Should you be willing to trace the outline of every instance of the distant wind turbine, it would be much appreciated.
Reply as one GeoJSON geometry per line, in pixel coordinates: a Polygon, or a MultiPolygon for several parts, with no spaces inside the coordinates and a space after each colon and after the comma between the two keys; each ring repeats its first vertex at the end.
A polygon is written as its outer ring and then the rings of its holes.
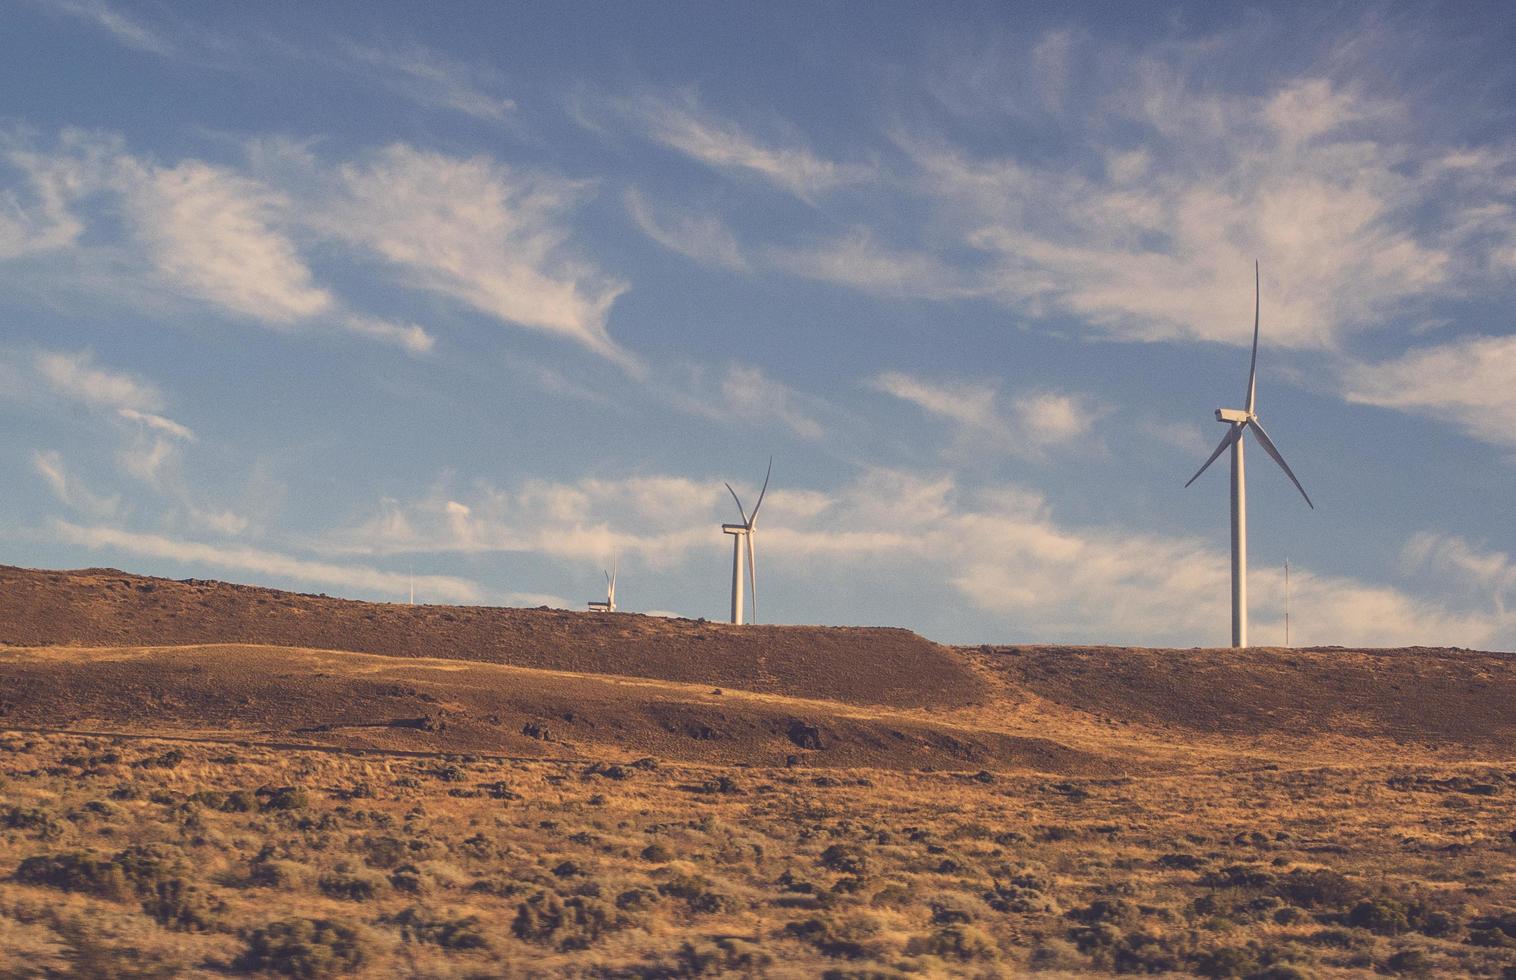
{"type": "Polygon", "coordinates": [[[725,484],[737,505],[743,520],[742,524],[722,524],[723,533],[733,535],[734,549],[731,603],[731,622],[735,625],[742,625],[744,621],[743,551],[745,545],[748,574],[751,582],[753,622],[757,620],[756,603],[756,573],[754,543],[757,516],[768,485],[772,469],[771,456],[763,486],[750,516],[729,483],[725,484]]]}
{"type": "Polygon", "coordinates": [[[590,611],[616,612],[615,596],[619,559],[613,555],[612,569],[604,571],[607,582],[607,597],[605,601],[591,601],[587,603],[590,611]]]}
{"type": "Polygon", "coordinates": [[[1184,486],[1189,487],[1226,449],[1231,448],[1232,632],[1232,647],[1247,647],[1246,534],[1244,451],[1243,434],[1249,428],[1261,446],[1283,470],[1313,510],[1314,506],[1298,480],[1259,422],[1256,412],[1256,383],[1259,334],[1260,288],[1259,268],[1255,260],[1255,325],[1245,410],[1217,408],[1215,418],[1229,425],[1229,430],[1211,455],[1184,486]]]}

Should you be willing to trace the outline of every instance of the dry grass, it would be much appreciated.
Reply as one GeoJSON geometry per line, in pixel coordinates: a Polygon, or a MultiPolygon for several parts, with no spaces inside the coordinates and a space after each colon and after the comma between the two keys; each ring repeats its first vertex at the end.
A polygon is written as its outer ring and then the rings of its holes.
{"type": "Polygon", "coordinates": [[[9,732],[0,747],[0,976],[209,976],[260,970],[290,975],[671,977],[725,974],[856,977],[1171,971],[1268,977],[1399,972],[1499,976],[1516,968],[1516,771],[1487,765],[1262,767],[1198,774],[1096,779],[982,773],[495,761],[466,756],[424,758],[9,732]]]}

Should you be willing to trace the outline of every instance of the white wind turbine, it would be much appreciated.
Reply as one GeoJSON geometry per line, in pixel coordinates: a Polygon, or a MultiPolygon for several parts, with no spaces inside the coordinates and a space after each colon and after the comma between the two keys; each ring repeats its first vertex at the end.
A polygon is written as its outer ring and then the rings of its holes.
{"type": "Polygon", "coordinates": [[[1245,409],[1216,409],[1216,420],[1229,424],[1229,430],[1211,455],[1185,486],[1189,487],[1226,449],[1231,448],[1232,647],[1247,647],[1246,534],[1246,520],[1243,434],[1249,427],[1261,446],[1283,470],[1313,510],[1314,506],[1298,480],[1259,422],[1256,412],[1256,379],[1259,330],[1260,286],[1258,265],[1255,260],[1255,324],[1250,371],[1245,409]]]}
{"type": "Polygon", "coordinates": [[[767,488],[772,469],[772,456],[759,497],[750,516],[746,511],[736,493],[729,484],[725,484],[737,505],[743,520],[742,524],[722,524],[723,533],[733,535],[734,549],[731,603],[731,622],[735,625],[742,625],[744,621],[743,598],[743,553],[745,545],[748,572],[751,583],[753,618],[756,622],[756,573],[754,549],[754,540],[757,515],[767,488]]]}
{"type": "Polygon", "coordinates": [[[590,611],[616,612],[615,596],[619,559],[613,555],[612,569],[604,571],[607,582],[607,597],[605,601],[589,601],[587,604],[590,611]]]}

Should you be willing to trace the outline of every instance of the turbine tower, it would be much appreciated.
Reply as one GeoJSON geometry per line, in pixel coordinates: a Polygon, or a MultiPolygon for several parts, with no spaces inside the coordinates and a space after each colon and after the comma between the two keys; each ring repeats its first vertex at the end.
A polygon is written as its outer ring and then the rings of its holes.
{"type": "Polygon", "coordinates": [[[751,514],[747,513],[736,493],[729,484],[725,484],[737,505],[742,519],[742,524],[722,524],[723,533],[732,535],[734,543],[731,606],[731,623],[740,626],[744,623],[743,551],[745,545],[748,574],[752,596],[752,616],[756,623],[756,574],[754,544],[757,515],[767,488],[772,469],[771,456],[763,486],[751,514]]]}
{"type": "Polygon", "coordinates": [[[1258,264],[1255,260],[1255,325],[1245,409],[1215,409],[1216,420],[1230,425],[1228,431],[1211,455],[1184,486],[1189,487],[1226,449],[1231,448],[1231,499],[1232,647],[1237,648],[1247,647],[1246,532],[1246,514],[1243,434],[1250,428],[1262,447],[1283,470],[1310,507],[1314,506],[1298,480],[1259,422],[1256,412],[1256,379],[1259,332],[1260,284],[1258,264]]]}
{"type": "Polygon", "coordinates": [[[589,601],[587,604],[590,611],[616,612],[615,596],[619,559],[613,555],[612,569],[604,571],[607,582],[607,597],[605,601],[589,601]]]}

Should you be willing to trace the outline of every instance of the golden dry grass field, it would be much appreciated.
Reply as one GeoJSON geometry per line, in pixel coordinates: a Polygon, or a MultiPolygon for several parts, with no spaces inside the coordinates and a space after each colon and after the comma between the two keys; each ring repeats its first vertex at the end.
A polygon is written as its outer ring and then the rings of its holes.
{"type": "Polygon", "coordinates": [[[1516,974],[1516,656],[1453,650],[1139,650],[1116,648],[946,648],[897,630],[754,627],[555,612],[374,605],[210,583],[143,579],[107,570],[67,573],[0,569],[0,976],[789,977],[999,976],[1134,973],[1249,977],[1516,974]]]}

